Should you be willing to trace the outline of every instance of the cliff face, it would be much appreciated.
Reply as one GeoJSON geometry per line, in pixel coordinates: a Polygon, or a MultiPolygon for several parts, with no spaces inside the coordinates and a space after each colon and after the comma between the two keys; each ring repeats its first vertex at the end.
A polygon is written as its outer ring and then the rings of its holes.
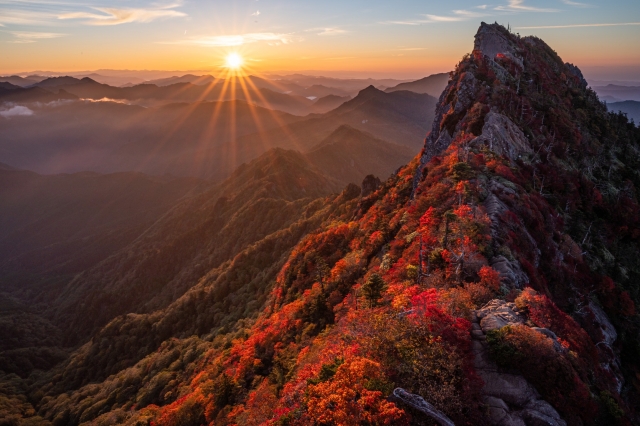
{"type": "Polygon", "coordinates": [[[233,259],[239,265],[149,316],[123,316],[106,327],[56,374],[40,380],[44,396],[38,404],[39,414],[61,425],[96,419],[95,424],[153,422],[159,425],[197,424],[280,425],[327,424],[430,424],[430,415],[443,424],[561,425],[633,424],[639,421],[640,359],[638,304],[640,218],[637,194],[640,183],[640,131],[622,116],[608,113],[573,65],[563,63],[554,51],[536,37],[521,38],[498,25],[481,24],[472,50],[458,65],[439,101],[436,117],[421,154],[382,184],[371,178],[362,194],[354,184],[310,218],[318,221],[290,252],[284,249],[285,236],[274,233],[267,250],[233,259]],[[233,294],[222,302],[216,295],[229,287],[226,279],[245,284],[247,276],[263,277],[247,286],[256,292],[273,281],[273,292],[258,317],[229,316],[224,309],[238,297],[233,294]],[[112,354],[103,367],[92,365],[92,359],[102,353],[112,354]],[[284,256],[276,261],[265,255],[279,247],[284,256]],[[171,334],[158,329],[161,322],[171,322],[171,334]],[[109,378],[100,383],[85,384],[88,377],[109,378]],[[141,336],[150,336],[143,349],[135,346],[141,336]]]}

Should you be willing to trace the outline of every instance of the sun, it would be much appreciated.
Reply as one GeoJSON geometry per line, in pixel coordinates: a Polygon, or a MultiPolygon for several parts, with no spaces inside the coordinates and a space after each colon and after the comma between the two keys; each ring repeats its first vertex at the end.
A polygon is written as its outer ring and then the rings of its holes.
{"type": "Polygon", "coordinates": [[[241,68],[243,63],[243,60],[241,56],[237,53],[231,53],[226,56],[225,63],[226,67],[233,70],[237,70],[241,68]]]}

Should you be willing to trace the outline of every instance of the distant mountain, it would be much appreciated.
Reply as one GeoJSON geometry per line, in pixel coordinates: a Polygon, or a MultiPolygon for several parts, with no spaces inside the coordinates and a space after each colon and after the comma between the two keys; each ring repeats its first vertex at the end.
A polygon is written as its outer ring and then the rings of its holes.
{"type": "MultiPolygon", "coordinates": [[[[411,81],[409,80],[387,79],[376,79],[370,78],[366,79],[340,78],[336,78],[317,76],[312,76],[301,74],[293,74],[291,75],[267,75],[268,78],[283,84],[287,82],[293,83],[302,87],[310,87],[318,85],[334,89],[343,90],[347,95],[355,96],[360,91],[367,87],[372,85],[376,87],[388,87],[395,86],[401,83],[411,81]]],[[[339,95],[339,93],[333,93],[339,95]]]]}
{"type": "Polygon", "coordinates": [[[11,90],[18,89],[21,87],[7,82],[0,82],[0,90],[11,90]]]}
{"type": "Polygon", "coordinates": [[[406,90],[418,93],[425,93],[438,98],[447,85],[449,78],[449,73],[442,73],[429,76],[413,82],[402,83],[384,90],[388,93],[400,90],[406,90]]]}
{"type": "Polygon", "coordinates": [[[175,76],[167,78],[146,81],[145,84],[153,84],[160,87],[178,83],[189,83],[199,85],[209,84],[216,80],[216,78],[210,75],[203,75],[199,76],[191,74],[187,74],[182,76],[175,76]]]}
{"type": "Polygon", "coordinates": [[[82,80],[74,77],[66,76],[62,76],[60,77],[53,77],[47,78],[39,82],[34,84],[33,86],[43,88],[54,88],[62,86],[68,86],[75,85],[87,80],[94,81],[86,77],[82,80]]]}
{"type": "Polygon", "coordinates": [[[308,150],[305,154],[309,161],[325,174],[341,182],[345,185],[349,183],[360,184],[366,176],[372,174],[384,179],[391,175],[397,168],[409,162],[416,154],[415,150],[408,147],[387,142],[376,138],[372,135],[355,129],[347,125],[343,125],[338,128],[320,143],[308,150]]]}
{"type": "Polygon", "coordinates": [[[349,92],[345,90],[337,88],[324,86],[325,85],[315,84],[305,88],[303,92],[297,92],[297,94],[308,97],[312,96],[318,98],[329,96],[347,97],[349,96],[349,92]]]}
{"type": "Polygon", "coordinates": [[[610,84],[604,86],[595,86],[593,88],[601,99],[610,102],[616,102],[629,100],[640,101],[640,86],[626,86],[610,84]]]}
{"type": "Polygon", "coordinates": [[[314,102],[312,106],[313,112],[318,113],[324,113],[332,110],[338,107],[352,98],[349,96],[345,96],[343,97],[335,95],[328,95],[318,99],[314,102]]]}
{"type": "Polygon", "coordinates": [[[47,78],[35,75],[26,77],[13,76],[0,76],[0,82],[5,82],[22,87],[27,87],[35,84],[47,78]]]}
{"type": "MultiPolygon", "coordinates": [[[[123,103],[80,101],[50,106],[32,106],[33,115],[19,120],[0,120],[0,161],[40,173],[58,173],[88,170],[104,173],[133,170],[156,175],[170,174],[220,180],[225,179],[238,166],[275,147],[305,151],[320,143],[339,127],[345,124],[389,142],[407,146],[417,152],[428,130],[428,123],[433,117],[436,100],[430,96],[403,91],[388,94],[371,87],[346,103],[337,100],[338,107],[326,113],[300,117],[268,109],[242,101],[188,103],[176,103],[157,108],[144,108],[123,103]]],[[[297,102],[314,104],[309,100],[262,89],[255,92],[271,106],[285,100],[294,109],[297,102]]],[[[89,79],[67,87],[82,96],[93,90],[102,90],[104,86],[89,79]]],[[[48,96],[51,92],[39,88],[21,89],[48,96]]],[[[152,89],[174,90],[174,85],[161,88],[147,84],[152,89]]],[[[0,95],[0,100],[7,99],[9,95],[0,95]]],[[[198,87],[184,82],[187,88],[198,87]]],[[[137,90],[145,91],[145,87],[137,86],[137,90]]]]}
{"type": "Polygon", "coordinates": [[[634,120],[636,125],[640,125],[640,101],[628,101],[608,103],[607,102],[607,106],[610,111],[618,111],[627,114],[628,118],[634,120]]]}
{"type": "Polygon", "coordinates": [[[58,90],[57,93],[38,87],[30,87],[26,88],[18,87],[8,88],[0,86],[0,102],[25,103],[39,102],[44,103],[53,102],[61,100],[76,100],[78,97],[62,89],[58,90]]]}
{"type": "Polygon", "coordinates": [[[342,104],[337,108],[321,115],[311,115],[307,118],[282,127],[238,138],[229,149],[233,151],[236,158],[253,158],[257,146],[277,146],[292,149],[304,150],[318,144],[340,126],[346,124],[356,129],[372,134],[377,138],[418,150],[428,132],[429,124],[433,117],[436,99],[428,95],[404,91],[385,93],[372,86],[362,90],[355,98],[342,104]]]}

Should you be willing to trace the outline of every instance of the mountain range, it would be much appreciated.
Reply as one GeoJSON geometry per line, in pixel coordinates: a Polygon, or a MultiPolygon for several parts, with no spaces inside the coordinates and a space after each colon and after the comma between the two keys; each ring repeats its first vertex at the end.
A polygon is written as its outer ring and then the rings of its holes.
{"type": "MultiPolygon", "coordinates": [[[[299,117],[239,100],[233,101],[178,103],[149,108],[119,102],[64,99],[50,100],[48,104],[24,104],[30,114],[0,120],[2,161],[13,166],[42,173],[65,173],[83,171],[107,172],[136,171],[158,175],[168,174],[218,180],[226,178],[238,166],[275,147],[305,151],[320,143],[342,125],[348,125],[363,132],[375,134],[377,138],[389,143],[416,148],[421,145],[437,100],[427,95],[403,91],[388,94],[371,87],[364,90],[353,99],[326,113],[299,117]]],[[[84,96],[83,87],[103,89],[103,85],[81,82],[63,87],[84,96]]],[[[36,86],[22,91],[50,93],[36,86]]],[[[60,88],[58,97],[74,96],[60,88]]],[[[109,93],[99,93],[96,98],[109,93]]]]}
{"type": "MultiPolygon", "coordinates": [[[[1,221],[11,226],[0,238],[0,249],[9,259],[0,263],[0,417],[15,424],[294,425],[354,424],[423,425],[630,425],[640,423],[640,322],[638,314],[640,269],[640,129],[622,113],[609,111],[575,65],[565,62],[537,36],[522,37],[499,25],[481,23],[470,53],[460,60],[438,98],[402,89],[428,87],[425,81],[386,92],[370,85],[330,112],[301,117],[236,100],[146,107],[109,102],[65,101],[50,110],[34,108],[33,115],[0,120],[4,152],[12,152],[11,162],[0,156],[1,221]],[[79,173],[45,176],[18,169],[20,162],[43,165],[55,159],[66,167],[121,163],[128,173],[79,173]],[[215,165],[215,151],[243,161],[233,171],[215,165]],[[54,146],[38,142],[41,128],[47,129],[54,146]],[[92,130],[92,144],[78,129],[85,125],[92,130]],[[133,128],[145,135],[127,140],[133,128]],[[104,150],[94,157],[85,148],[104,150]]],[[[87,81],[63,87],[90,90],[103,87],[87,81]]]]}

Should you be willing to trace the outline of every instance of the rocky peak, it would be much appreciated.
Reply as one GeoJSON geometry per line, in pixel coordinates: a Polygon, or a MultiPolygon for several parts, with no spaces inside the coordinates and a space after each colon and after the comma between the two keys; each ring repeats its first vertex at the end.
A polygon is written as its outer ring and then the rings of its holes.
{"type": "Polygon", "coordinates": [[[489,59],[494,60],[501,55],[504,57],[508,57],[519,62],[522,67],[522,63],[517,52],[518,50],[517,44],[511,39],[512,35],[503,27],[497,23],[489,24],[482,22],[480,28],[475,36],[474,51],[488,57],[489,59]]]}
{"type": "MultiPolygon", "coordinates": [[[[575,103],[589,103],[603,115],[607,112],[599,103],[595,94],[589,90],[580,70],[572,64],[565,64],[550,47],[537,37],[520,37],[498,24],[482,23],[477,32],[472,53],[465,56],[457,66],[439,100],[432,128],[426,139],[421,162],[422,167],[432,158],[445,150],[454,140],[476,138],[468,144],[481,144],[505,154],[514,161],[526,154],[531,155],[534,150],[531,139],[535,136],[541,144],[543,139],[551,139],[555,137],[549,121],[556,119],[549,115],[552,110],[563,107],[568,120],[579,120],[567,101],[575,103]]],[[[573,140],[576,145],[580,140],[573,140]]]]}

